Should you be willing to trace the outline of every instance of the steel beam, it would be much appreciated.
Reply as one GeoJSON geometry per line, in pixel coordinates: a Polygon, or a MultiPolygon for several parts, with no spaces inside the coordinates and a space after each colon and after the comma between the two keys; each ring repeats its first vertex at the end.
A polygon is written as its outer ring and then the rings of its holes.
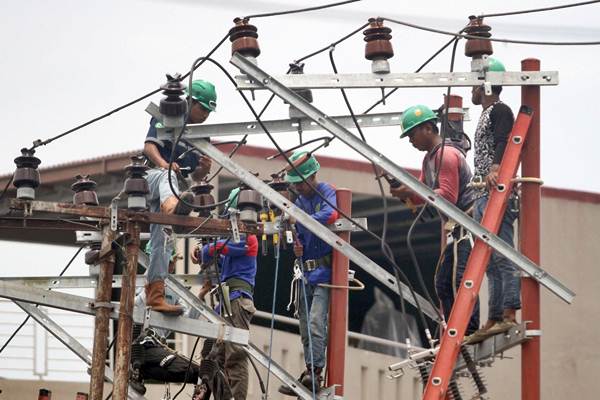
{"type": "MultiPolygon", "coordinates": [[[[246,135],[264,134],[262,127],[255,121],[250,121],[246,122],[227,123],[217,124],[188,124],[186,127],[186,139],[192,141],[209,138],[246,135]]],[[[324,129],[311,119],[304,117],[305,118],[293,119],[272,120],[262,121],[270,133],[275,133],[290,132],[294,133],[312,131],[321,131],[324,129]]],[[[386,113],[360,114],[355,116],[361,128],[366,128],[396,126],[401,125],[401,121],[402,113],[396,112],[386,113]]],[[[330,117],[342,126],[348,129],[356,129],[354,122],[351,115],[343,115],[330,117]]],[[[164,140],[168,140],[172,138],[172,129],[166,128],[157,128],[158,138],[164,140]]],[[[468,113],[469,108],[460,109],[463,113],[465,121],[471,120],[468,113]]]]}
{"type": "MultiPolygon", "coordinates": [[[[312,232],[335,249],[341,252],[366,272],[395,292],[402,295],[405,300],[416,307],[415,301],[408,287],[403,282],[397,282],[395,277],[355,248],[350,244],[340,238],[328,228],[315,220],[301,209],[278,193],[261,180],[235,162],[208,142],[198,142],[195,146],[203,153],[222,166],[249,186],[259,192],[278,208],[287,213],[312,232]]],[[[416,294],[417,299],[423,312],[433,320],[437,320],[437,314],[430,303],[421,296],[416,294]]]]}
{"type": "MultiPolygon", "coordinates": [[[[486,81],[492,85],[511,86],[550,86],[559,85],[558,71],[529,71],[525,72],[519,71],[506,72],[487,72],[484,79],[478,72],[409,73],[369,74],[301,74],[278,75],[270,77],[290,89],[336,89],[367,88],[398,88],[465,87],[480,86],[486,81]]],[[[248,75],[235,76],[238,90],[255,90],[268,89],[264,81],[265,77],[258,77],[244,69],[242,70],[248,75]]]]}
{"type": "MultiPolygon", "coordinates": [[[[50,317],[45,311],[41,310],[33,305],[25,302],[15,301],[15,304],[34,319],[38,323],[42,326],[75,354],[84,362],[89,366],[91,366],[92,358],[92,353],[73,337],[69,333],[53,320],[50,317]]],[[[128,393],[129,400],[142,400],[146,398],[130,387],[128,393]]],[[[112,369],[106,365],[104,372],[104,376],[108,382],[112,382],[114,377],[112,369]]]]}
{"type": "MultiPolygon", "coordinates": [[[[378,151],[362,141],[346,129],[339,125],[328,116],[309,103],[278,81],[237,53],[231,58],[231,63],[278,96],[301,111],[331,133],[377,166],[386,171],[426,201],[448,217],[463,226],[475,236],[516,264],[522,271],[531,276],[568,304],[574,299],[575,293],[529,259],[517,251],[497,236],[479,224],[451,203],[436,193],[403,168],[398,166],[378,151]]],[[[199,143],[198,146],[206,146],[199,143]]]]}
{"type": "MultiPolygon", "coordinates": [[[[184,317],[167,316],[160,313],[151,311],[148,315],[147,325],[195,336],[218,339],[231,342],[235,344],[244,345],[248,343],[249,334],[247,330],[227,326],[184,317]]],[[[95,312],[91,306],[95,299],[54,291],[50,291],[33,288],[28,288],[0,280],[0,297],[23,302],[36,304],[94,316],[95,312]]],[[[146,315],[146,309],[137,307],[133,310],[133,321],[138,324],[144,324],[146,315]]],[[[180,283],[175,278],[171,282],[176,282],[191,297],[195,297],[180,283]]],[[[114,308],[110,315],[111,319],[118,319],[119,314],[114,308]]],[[[112,304],[118,307],[118,302],[112,304]]],[[[223,322],[215,320],[210,322],[223,322]]]]}
{"type": "MultiPolygon", "coordinates": [[[[96,288],[98,284],[98,278],[95,276],[70,276],[66,277],[52,276],[41,276],[37,277],[26,277],[22,278],[8,277],[1,277],[0,281],[4,281],[12,284],[21,285],[28,287],[42,289],[63,289],[86,288],[96,288]]],[[[202,278],[197,274],[183,274],[179,275],[171,275],[185,286],[198,286],[202,284],[202,278]]],[[[121,288],[122,275],[114,275],[112,278],[113,288],[121,288]]],[[[137,275],[135,285],[137,287],[142,287],[147,283],[145,276],[137,275]]]]}

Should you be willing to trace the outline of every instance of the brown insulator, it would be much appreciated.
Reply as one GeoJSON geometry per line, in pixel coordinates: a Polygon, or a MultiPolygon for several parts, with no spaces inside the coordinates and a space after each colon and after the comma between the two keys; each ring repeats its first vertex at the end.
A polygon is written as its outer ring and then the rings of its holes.
{"type": "Polygon", "coordinates": [[[97,206],[99,203],[96,191],[95,190],[97,185],[95,181],[89,179],[89,175],[76,175],[76,182],[71,185],[71,189],[76,192],[73,196],[73,203],[76,205],[84,205],[97,206]]]}
{"type": "Polygon", "coordinates": [[[366,42],[365,51],[365,58],[372,61],[372,73],[389,73],[390,71],[388,59],[394,56],[393,48],[391,42],[391,28],[383,26],[383,19],[369,18],[369,28],[363,31],[364,37],[364,41],[366,42]]]}
{"type": "Polygon", "coordinates": [[[451,94],[448,98],[444,93],[444,103],[447,108],[448,106],[448,112],[447,116],[449,121],[463,121],[463,113],[457,110],[462,110],[463,106],[463,100],[461,96],[451,94]]]}
{"type": "Polygon", "coordinates": [[[242,188],[239,193],[238,198],[238,207],[237,207],[240,211],[240,220],[247,223],[256,223],[258,219],[258,212],[262,207],[262,199],[260,193],[252,189],[246,188],[242,188]]]}
{"type": "Polygon", "coordinates": [[[90,246],[90,250],[87,251],[84,255],[84,262],[88,265],[93,265],[97,264],[99,260],[99,256],[101,247],[101,243],[92,243],[90,246]]]}
{"type": "Polygon", "coordinates": [[[88,393],[81,392],[77,392],[75,400],[88,400],[88,393]]]}
{"type": "Polygon", "coordinates": [[[46,389],[39,389],[38,400],[51,400],[52,394],[52,393],[50,390],[46,389]]]}
{"type": "MultiPolygon", "coordinates": [[[[493,54],[492,42],[490,40],[480,39],[468,39],[465,45],[465,54],[467,57],[480,58],[484,55],[489,55],[493,54]]],[[[483,23],[483,18],[479,18],[474,16],[469,16],[470,21],[468,25],[464,30],[465,34],[485,38],[491,38],[491,27],[483,23]]]]}
{"type": "Polygon", "coordinates": [[[198,209],[199,215],[203,217],[208,217],[210,213],[216,207],[206,207],[215,204],[215,200],[211,192],[214,186],[205,181],[202,181],[191,186],[190,190],[193,192],[194,196],[192,202],[194,206],[203,208],[198,209]]]}
{"type": "MultiPolygon", "coordinates": [[[[289,183],[285,181],[283,177],[281,175],[277,174],[273,174],[271,175],[273,179],[269,184],[270,187],[277,192],[282,196],[289,200],[290,200],[289,183]]],[[[281,210],[277,209],[277,213],[281,210]]]]}
{"type": "Polygon", "coordinates": [[[17,189],[17,199],[32,200],[35,198],[35,189],[40,185],[40,175],[37,168],[41,162],[41,160],[34,156],[35,151],[24,148],[20,150],[22,155],[14,159],[17,168],[14,174],[13,180],[13,184],[17,189]]]}
{"type": "MultiPolygon", "coordinates": [[[[301,97],[309,103],[313,103],[313,97],[311,89],[293,89],[292,91],[301,97]]],[[[295,75],[296,74],[304,74],[303,68],[305,64],[300,62],[289,63],[289,74],[295,75]]],[[[289,115],[291,119],[297,119],[302,118],[307,116],[300,111],[294,106],[290,105],[289,110],[289,115]]],[[[285,105],[289,103],[284,100],[285,105]]]]}
{"type": "Polygon", "coordinates": [[[140,155],[131,156],[132,163],[125,167],[128,177],[125,182],[124,191],[128,196],[128,208],[135,210],[142,210],[146,209],[146,194],[149,193],[149,187],[145,178],[146,172],[149,168],[148,166],[144,164],[144,157],[140,155]]]}
{"type": "Polygon", "coordinates": [[[173,76],[167,74],[167,83],[161,86],[163,93],[166,97],[160,100],[160,104],[159,108],[160,112],[163,117],[163,125],[168,128],[184,126],[184,117],[187,110],[187,103],[183,96],[185,93],[185,87],[181,82],[181,77],[178,73],[173,76]]]}
{"type": "Polygon", "coordinates": [[[236,24],[229,32],[229,39],[232,43],[232,54],[239,52],[242,56],[255,58],[260,55],[260,48],[257,40],[258,36],[256,26],[249,24],[248,19],[236,18],[232,21],[236,24]]]}

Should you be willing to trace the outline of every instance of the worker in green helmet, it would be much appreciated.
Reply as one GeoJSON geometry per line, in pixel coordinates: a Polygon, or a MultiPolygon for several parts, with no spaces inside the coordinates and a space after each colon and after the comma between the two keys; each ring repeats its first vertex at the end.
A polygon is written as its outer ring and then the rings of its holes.
{"type": "MultiPolygon", "coordinates": [[[[415,105],[405,110],[401,119],[402,131],[401,138],[407,137],[412,145],[419,151],[426,152],[422,165],[420,180],[439,195],[467,213],[472,208],[474,197],[473,189],[469,185],[473,176],[465,158],[466,152],[461,144],[449,138],[444,141],[438,130],[436,114],[428,107],[423,105],[415,105]]],[[[434,284],[444,318],[448,320],[453,306],[456,294],[462,280],[472,245],[470,234],[460,227],[443,216],[442,220],[441,235],[444,251],[442,260],[435,272],[434,284]]],[[[413,204],[420,204],[424,202],[403,184],[396,188],[391,188],[391,194],[402,200],[410,199],[413,204]]],[[[479,302],[477,302],[471,315],[466,332],[470,334],[479,329],[479,302]]]]}
{"type": "MultiPolygon", "coordinates": [[[[313,386],[317,392],[322,386],[323,381],[322,372],[325,367],[330,289],[321,284],[331,284],[331,275],[332,247],[326,243],[301,224],[296,222],[297,239],[293,247],[296,263],[302,273],[302,278],[294,281],[298,295],[298,301],[295,308],[298,317],[306,367],[298,380],[311,391],[313,386]]],[[[292,189],[299,194],[294,204],[317,221],[325,225],[330,224],[337,220],[339,214],[335,208],[337,200],[335,187],[328,183],[317,181],[317,173],[321,166],[314,156],[306,151],[297,151],[289,158],[295,168],[287,167],[286,181],[290,183],[292,189]]],[[[295,397],[295,392],[285,385],[281,385],[278,392],[295,397]]]]}
{"type": "MultiPolygon", "coordinates": [[[[149,187],[149,201],[150,211],[184,215],[190,213],[191,209],[178,199],[174,194],[169,183],[168,172],[173,146],[172,141],[158,139],[156,126],[159,121],[152,117],[144,146],[144,153],[152,168],[147,173],[146,177],[149,187]]],[[[165,299],[164,281],[168,275],[169,260],[174,244],[170,237],[171,231],[162,225],[150,224],[150,231],[152,247],[146,287],[147,295],[147,305],[155,311],[173,314],[179,314],[183,311],[180,306],[168,304],[165,299]]],[[[180,143],[175,150],[173,159],[171,181],[173,188],[179,195],[178,182],[178,175],[184,178],[189,176],[196,181],[200,181],[210,172],[211,160],[186,144],[180,143]]],[[[192,98],[192,105],[187,118],[187,123],[196,124],[204,122],[208,117],[210,113],[216,110],[216,90],[212,83],[202,80],[196,80],[186,92],[192,98]]],[[[179,196],[189,203],[193,196],[190,192],[185,192],[179,196]]]]}
{"type": "MultiPolygon", "coordinates": [[[[502,86],[492,86],[492,95],[486,95],[482,86],[474,86],[472,90],[472,104],[482,106],[482,111],[476,129],[474,137],[474,151],[475,181],[484,185],[477,188],[473,217],[480,222],[487,204],[490,190],[496,187],[500,165],[514,122],[514,116],[510,107],[500,100],[502,86]]],[[[521,308],[520,293],[520,275],[515,265],[503,256],[494,251],[486,270],[488,280],[489,302],[489,310],[488,319],[483,327],[469,339],[473,344],[492,335],[504,332],[516,325],[516,311],[521,308]]],[[[513,193],[510,198],[498,234],[502,239],[514,247],[514,222],[518,216],[517,196],[513,193]]],[[[503,64],[497,59],[489,57],[489,71],[496,72],[502,72],[506,70],[503,64]]]]}

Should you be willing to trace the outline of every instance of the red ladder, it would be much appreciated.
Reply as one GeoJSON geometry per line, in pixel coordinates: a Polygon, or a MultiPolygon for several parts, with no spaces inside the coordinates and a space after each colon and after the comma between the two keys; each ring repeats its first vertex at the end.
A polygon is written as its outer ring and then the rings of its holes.
{"type": "MultiPolygon", "coordinates": [[[[485,240],[477,239],[469,257],[464,275],[448,321],[447,327],[441,338],[440,349],[434,363],[424,394],[423,400],[439,400],[445,397],[469,319],[471,315],[492,251],[485,240]]],[[[488,203],[482,218],[481,225],[494,233],[498,232],[512,188],[512,180],[516,173],[519,163],[521,151],[532,119],[532,108],[522,105],[508,140],[507,146],[500,167],[497,188],[491,192],[488,203]]]]}

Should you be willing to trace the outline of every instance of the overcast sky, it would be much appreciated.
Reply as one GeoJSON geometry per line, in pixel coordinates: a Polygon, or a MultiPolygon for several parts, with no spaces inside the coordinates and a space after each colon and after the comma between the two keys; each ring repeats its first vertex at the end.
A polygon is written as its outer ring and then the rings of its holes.
{"type": "MultiPolygon", "coordinates": [[[[13,160],[21,147],[30,145],[33,140],[48,138],[152,90],[162,83],[166,72],[185,72],[195,58],[211,49],[231,26],[234,16],[321,4],[325,1],[211,1],[174,0],[85,2],[76,0],[23,1],[2,3],[0,81],[3,92],[0,114],[5,140],[0,149],[0,173],[10,173],[14,168],[13,160]]],[[[600,47],[543,47],[494,43],[495,55],[511,70],[520,70],[520,60],[529,56],[542,59],[542,69],[560,71],[560,86],[542,89],[542,173],[547,185],[599,192],[600,181],[594,178],[597,167],[596,146],[600,143],[594,118],[599,114],[596,97],[600,84],[596,76],[600,47]]],[[[255,19],[262,53],[258,60],[261,67],[273,74],[284,72],[289,62],[325,45],[358,27],[370,17],[381,15],[451,30],[459,29],[471,14],[519,9],[526,5],[521,1],[502,1],[404,2],[367,0],[342,7],[303,14],[255,19]]],[[[148,124],[144,101],[37,151],[43,166],[141,148],[148,124]]],[[[496,18],[487,20],[495,37],[550,40],[600,40],[600,5],[530,15],[496,18]]],[[[396,56],[391,60],[392,72],[411,72],[446,41],[447,37],[390,24],[396,56]]],[[[251,115],[223,75],[213,66],[199,69],[196,76],[212,80],[218,87],[218,111],[206,123],[252,120],[251,115]]],[[[368,141],[401,165],[418,167],[422,156],[407,143],[398,139],[399,129],[368,130],[368,141]]],[[[335,54],[340,72],[370,72],[370,62],[364,59],[364,41],[360,33],[337,47],[335,54]]],[[[400,111],[415,103],[441,105],[443,89],[403,89],[393,95],[385,107],[378,107],[375,111],[400,111]]],[[[347,114],[338,91],[314,92],[315,105],[330,114],[347,114]]],[[[354,109],[359,112],[378,99],[379,92],[375,90],[355,90],[350,93],[354,109]]],[[[326,53],[307,60],[306,73],[324,73],[332,71],[326,53]]],[[[445,51],[425,71],[448,71],[451,52],[445,51]]],[[[336,144],[321,153],[345,158],[360,158],[341,144],[336,144]]],[[[516,110],[520,104],[520,89],[508,87],[502,97],[516,110]]],[[[232,72],[237,72],[229,63],[230,43],[226,42],[214,56],[232,72]]],[[[265,118],[287,118],[287,107],[278,99],[265,118]]],[[[460,43],[456,61],[456,71],[468,71],[470,60],[463,55],[464,46],[460,43]]],[[[296,144],[297,135],[280,133],[277,137],[284,145],[296,144]]],[[[480,110],[472,108],[467,130],[471,135],[480,110]]],[[[255,145],[270,145],[266,136],[254,136],[248,142],[255,145]]],[[[457,88],[454,93],[465,96],[465,105],[469,105],[469,88],[457,88]]],[[[269,93],[257,92],[256,106],[260,108],[269,93]]],[[[547,1],[529,1],[527,7],[548,6],[547,1]]]]}

